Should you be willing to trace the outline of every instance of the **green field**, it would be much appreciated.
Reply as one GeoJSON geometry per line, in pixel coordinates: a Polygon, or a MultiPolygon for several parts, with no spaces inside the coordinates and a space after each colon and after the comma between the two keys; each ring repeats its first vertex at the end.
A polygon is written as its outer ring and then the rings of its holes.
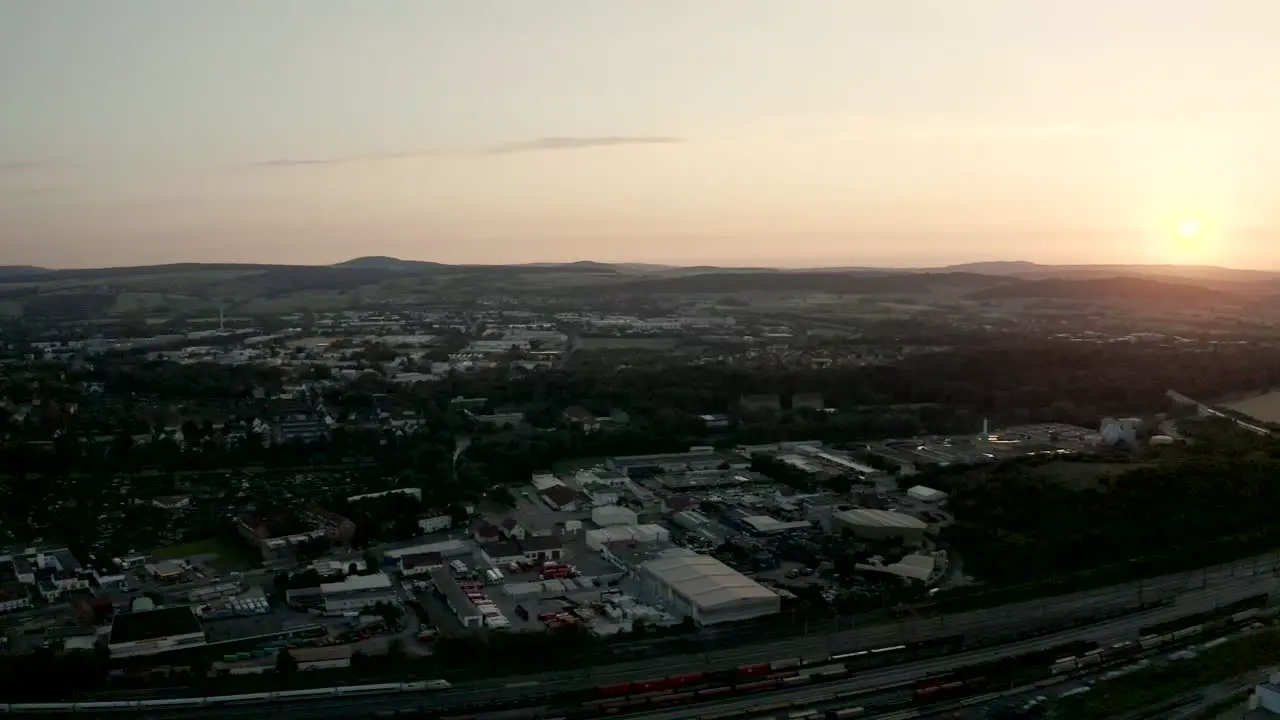
{"type": "Polygon", "coordinates": [[[197,555],[217,555],[216,559],[207,563],[221,571],[245,570],[255,562],[248,549],[237,544],[218,538],[209,538],[156,548],[150,553],[155,557],[163,559],[174,559],[185,558],[197,555]]]}

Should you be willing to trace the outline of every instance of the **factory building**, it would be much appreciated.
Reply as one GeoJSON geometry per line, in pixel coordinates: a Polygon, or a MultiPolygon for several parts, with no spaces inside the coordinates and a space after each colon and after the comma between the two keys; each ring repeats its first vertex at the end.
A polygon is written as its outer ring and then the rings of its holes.
{"type": "Polygon", "coordinates": [[[900,538],[904,544],[910,546],[919,546],[923,541],[923,537],[927,524],[917,518],[901,513],[863,508],[858,508],[834,513],[832,517],[835,530],[848,530],[857,538],[865,540],[883,541],[900,538]]]}
{"type": "Polygon", "coordinates": [[[646,525],[612,526],[587,531],[585,535],[585,542],[588,548],[595,551],[599,551],[607,544],[620,542],[640,544],[665,543],[670,542],[670,532],[665,527],[655,524],[646,525]]]}
{"type": "Polygon", "coordinates": [[[109,654],[113,659],[157,654],[172,650],[203,645],[207,642],[202,626],[190,607],[185,606],[143,610],[116,615],[111,626],[108,643],[109,654]]]}
{"type": "Polygon", "coordinates": [[[780,613],[782,597],[712,557],[689,553],[669,556],[643,563],[640,567],[640,576],[649,595],[671,608],[690,616],[700,626],[745,620],[780,613]]]}
{"type": "Polygon", "coordinates": [[[320,584],[320,593],[323,599],[325,613],[333,613],[356,611],[380,603],[397,603],[398,597],[392,586],[390,577],[382,573],[361,576],[355,574],[340,582],[320,584]]]}
{"type": "Polygon", "coordinates": [[[947,494],[938,490],[921,485],[917,485],[910,488],[907,492],[908,496],[917,501],[934,504],[943,504],[947,499],[947,494]]]}

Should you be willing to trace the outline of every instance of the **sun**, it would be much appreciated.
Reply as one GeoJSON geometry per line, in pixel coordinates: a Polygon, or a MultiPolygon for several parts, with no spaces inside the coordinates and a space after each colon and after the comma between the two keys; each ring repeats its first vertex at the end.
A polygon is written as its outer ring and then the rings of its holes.
{"type": "Polygon", "coordinates": [[[1203,224],[1199,218],[1192,216],[1187,216],[1179,219],[1177,223],[1176,231],[1178,238],[1184,241],[1195,241],[1202,235],[1203,229],[1203,224]]]}

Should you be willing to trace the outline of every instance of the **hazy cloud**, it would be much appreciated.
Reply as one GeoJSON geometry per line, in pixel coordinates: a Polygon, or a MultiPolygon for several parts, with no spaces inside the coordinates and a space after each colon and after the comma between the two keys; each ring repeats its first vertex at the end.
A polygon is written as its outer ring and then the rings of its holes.
{"type": "Polygon", "coordinates": [[[254,163],[253,167],[275,168],[326,165],[331,165],[392,160],[408,159],[427,156],[427,153],[398,152],[400,153],[382,153],[326,158],[280,158],[254,163]]]}
{"type": "Polygon", "coordinates": [[[681,138],[657,136],[605,136],[603,137],[558,137],[542,138],[530,141],[499,146],[489,149],[488,153],[495,154],[564,150],[574,150],[609,146],[671,144],[683,142],[681,138]]]}
{"type": "Polygon", "coordinates": [[[0,171],[16,171],[33,170],[43,166],[43,164],[35,161],[0,161],[0,171]]]}

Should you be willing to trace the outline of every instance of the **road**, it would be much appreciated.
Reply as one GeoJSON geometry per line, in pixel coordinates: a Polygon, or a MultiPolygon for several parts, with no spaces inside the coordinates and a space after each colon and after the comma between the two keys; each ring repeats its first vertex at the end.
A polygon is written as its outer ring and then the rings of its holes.
{"type": "MultiPolygon", "coordinates": [[[[1060,632],[1010,646],[994,647],[888,668],[867,671],[839,684],[770,694],[768,698],[795,701],[822,697],[833,692],[870,688],[910,680],[916,677],[1018,652],[1027,652],[1074,640],[1134,639],[1141,627],[1206,610],[1262,592],[1280,591],[1280,580],[1270,571],[1252,576],[1248,573],[1263,561],[1251,559],[1198,572],[1145,581],[1139,591],[1135,584],[1058,598],[1045,602],[1025,603],[941,618],[857,629],[823,637],[802,638],[696,656],[658,658],[573,673],[545,673],[528,675],[502,683],[461,683],[449,692],[428,694],[324,698],[287,705],[252,705],[183,710],[167,715],[153,712],[149,717],[230,719],[254,716],[300,720],[333,720],[373,711],[435,707],[462,707],[483,702],[508,700],[605,683],[680,673],[792,657],[813,657],[957,632],[993,639],[1012,636],[1045,625],[1053,619],[1097,617],[1099,613],[1136,605],[1139,592],[1149,601],[1154,597],[1174,597],[1174,604],[1060,632]]],[[[677,720],[688,715],[687,709],[637,715],[648,720],[677,720]]],[[[729,711],[737,707],[733,700],[722,707],[729,711]]]]}

